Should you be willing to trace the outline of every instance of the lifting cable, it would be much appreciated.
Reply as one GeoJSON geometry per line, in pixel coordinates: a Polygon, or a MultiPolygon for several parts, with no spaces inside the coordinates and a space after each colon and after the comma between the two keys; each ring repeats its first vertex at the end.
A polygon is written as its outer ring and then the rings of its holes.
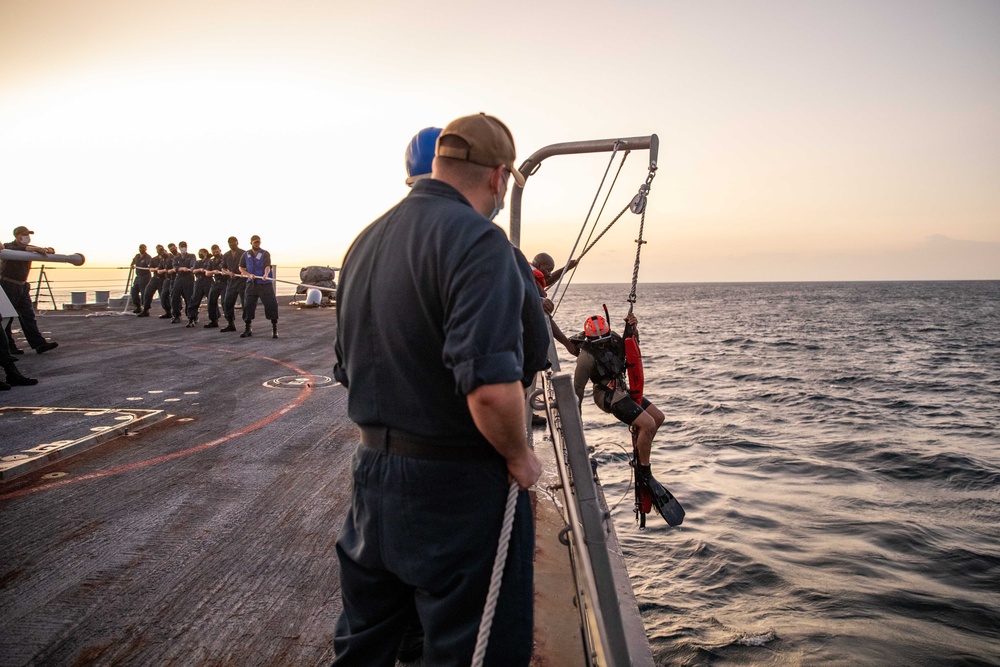
{"type": "Polygon", "coordinates": [[[627,299],[629,306],[628,314],[632,314],[636,298],[636,294],[638,275],[640,263],[641,246],[647,242],[642,239],[643,235],[647,198],[655,172],[656,167],[651,167],[645,183],[639,187],[639,191],[630,203],[628,207],[633,213],[641,214],[638,238],[636,240],[637,247],[630,293],[627,299]]]}
{"type": "MultiPolygon", "coordinates": [[[[612,153],[599,186],[586,217],[574,244],[566,264],[563,268],[563,272],[553,289],[553,297],[557,294],[566,270],[579,244],[584,231],[587,227],[596,202],[604,185],[605,181],[619,149],[622,141],[616,141],[613,147],[612,153]]],[[[609,188],[607,195],[610,196],[611,188],[609,188]]],[[[627,157],[629,151],[626,151],[625,157],[627,157]]],[[[605,206],[602,205],[601,212],[605,206]]],[[[617,180],[617,173],[614,179],[617,180]]],[[[621,166],[618,170],[620,174],[621,166]]]]}
{"type": "MultiPolygon", "coordinates": [[[[636,240],[637,248],[630,293],[627,299],[629,305],[629,314],[633,313],[633,308],[636,301],[636,292],[641,250],[641,246],[647,242],[642,239],[643,235],[647,197],[650,191],[652,181],[655,176],[656,166],[651,164],[645,183],[639,186],[639,191],[633,198],[605,228],[591,242],[590,238],[604,209],[603,204],[589,236],[585,248],[576,259],[578,261],[584,257],[624,214],[630,210],[634,213],[641,215],[639,234],[636,240]]],[[[569,266],[584,229],[589,221],[585,220],[584,225],[571,252],[570,257],[565,266],[569,266]]],[[[621,164],[605,200],[606,204],[629,151],[626,151],[621,164]]],[[[565,289],[556,304],[553,312],[557,311],[565,294],[565,289]]],[[[557,293],[565,271],[564,266],[564,273],[556,283],[555,289],[557,293]]],[[[567,291],[572,279],[567,284],[567,291]]],[[[604,179],[602,179],[601,187],[603,187],[604,179]]],[[[607,173],[606,169],[605,178],[607,173]]]]}

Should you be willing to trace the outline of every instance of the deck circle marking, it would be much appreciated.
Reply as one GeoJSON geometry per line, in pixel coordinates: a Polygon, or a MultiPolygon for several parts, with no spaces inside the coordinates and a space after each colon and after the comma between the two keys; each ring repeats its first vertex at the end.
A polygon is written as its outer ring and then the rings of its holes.
{"type": "Polygon", "coordinates": [[[261,385],[267,388],[276,388],[301,389],[309,387],[314,388],[319,388],[332,385],[332,378],[325,376],[318,376],[301,375],[297,376],[283,376],[266,381],[261,385]]]}
{"type": "MultiPolygon", "coordinates": [[[[311,383],[307,382],[298,387],[301,391],[288,405],[267,415],[253,423],[215,439],[172,453],[123,465],[117,467],[62,480],[43,485],[0,494],[0,501],[17,498],[37,493],[50,491],[64,486],[113,476],[156,465],[201,452],[221,444],[241,437],[268,425],[303,403],[311,394],[314,387],[311,383]]],[[[261,360],[275,363],[300,374],[294,377],[311,377],[301,369],[287,362],[260,354],[252,353],[248,356],[261,360]]],[[[3,461],[12,461],[30,457],[22,454],[0,458],[3,461]]],[[[172,349],[176,346],[163,344],[153,344],[152,347],[172,349]]],[[[48,414],[54,410],[41,409],[33,414],[48,414]]],[[[95,345],[114,345],[110,343],[86,341],[95,345]]],[[[211,349],[218,352],[217,348],[205,348],[198,346],[194,349],[211,349]]],[[[152,389],[149,393],[163,393],[152,389]]],[[[166,415],[167,420],[175,415],[166,415]]]]}
{"type": "Polygon", "coordinates": [[[66,476],[69,473],[63,472],[52,472],[54,473],[49,473],[41,476],[44,479],[54,479],[66,476]]]}

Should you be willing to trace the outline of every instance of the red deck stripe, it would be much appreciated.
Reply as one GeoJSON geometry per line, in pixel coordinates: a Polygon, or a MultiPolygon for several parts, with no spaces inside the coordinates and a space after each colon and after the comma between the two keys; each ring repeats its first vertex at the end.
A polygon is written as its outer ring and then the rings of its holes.
{"type": "MultiPolygon", "coordinates": [[[[148,467],[203,451],[235,438],[252,432],[269,424],[304,402],[311,394],[313,390],[312,385],[306,385],[299,392],[294,400],[285,406],[244,428],[221,437],[181,451],[69,479],[20,490],[0,495],[0,501],[18,498],[32,494],[86,481],[112,476],[148,467]]],[[[255,358],[273,362],[294,371],[297,375],[313,377],[311,374],[283,361],[251,352],[248,356],[255,358]]],[[[122,345],[142,345],[160,347],[175,348],[180,346],[169,344],[148,344],[111,343],[92,341],[84,342],[96,345],[112,345],[118,347],[122,345]]],[[[231,350],[212,347],[185,345],[185,349],[200,349],[215,352],[234,352],[231,350]]]]}

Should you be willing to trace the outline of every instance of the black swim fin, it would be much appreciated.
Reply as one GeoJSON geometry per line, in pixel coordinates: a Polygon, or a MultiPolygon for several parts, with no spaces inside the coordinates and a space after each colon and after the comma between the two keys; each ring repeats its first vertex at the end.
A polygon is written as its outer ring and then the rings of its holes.
{"type": "Polygon", "coordinates": [[[682,524],[686,513],[683,508],[673,495],[660,483],[652,475],[648,466],[639,466],[639,482],[652,498],[652,505],[670,526],[678,526],[682,524]]]}

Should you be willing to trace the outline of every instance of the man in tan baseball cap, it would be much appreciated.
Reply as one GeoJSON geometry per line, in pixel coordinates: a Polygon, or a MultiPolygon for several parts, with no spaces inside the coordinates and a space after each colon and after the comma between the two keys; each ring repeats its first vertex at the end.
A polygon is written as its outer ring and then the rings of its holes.
{"type": "Polygon", "coordinates": [[[334,635],[335,667],[363,667],[394,664],[403,631],[415,610],[424,630],[423,663],[430,665],[470,665],[496,553],[469,545],[498,544],[510,478],[519,485],[508,557],[513,566],[504,573],[484,664],[528,667],[532,652],[533,518],[526,490],[539,479],[542,465],[526,440],[523,380],[529,358],[544,365],[549,344],[547,327],[540,341],[523,337],[522,315],[526,309],[545,319],[529,270],[522,271],[504,230],[489,221],[500,208],[511,175],[524,182],[513,166],[516,151],[509,130],[497,119],[481,114],[450,122],[437,141],[431,177],[416,181],[406,197],[358,234],[344,258],[338,277],[334,376],[347,389],[348,416],[359,426],[361,443],[355,456],[352,502],[337,540],[342,603],[334,635]],[[441,495],[441,480],[447,480],[449,494],[441,495]],[[405,355],[395,341],[405,341],[405,355]]]}
{"type": "Polygon", "coordinates": [[[512,134],[505,124],[495,117],[482,113],[463,117],[451,122],[442,132],[437,142],[436,155],[470,162],[488,167],[504,166],[508,169],[518,185],[523,187],[525,183],[524,176],[514,166],[516,153],[512,134]],[[449,136],[459,138],[465,142],[464,146],[442,139],[449,136]]]}
{"type": "Polygon", "coordinates": [[[525,180],[522,174],[514,167],[515,155],[514,142],[510,130],[497,118],[481,113],[456,119],[446,126],[437,140],[434,162],[432,168],[432,177],[452,184],[467,198],[474,208],[492,221],[503,207],[507,191],[508,175],[513,176],[516,183],[523,187],[525,180]]]}

